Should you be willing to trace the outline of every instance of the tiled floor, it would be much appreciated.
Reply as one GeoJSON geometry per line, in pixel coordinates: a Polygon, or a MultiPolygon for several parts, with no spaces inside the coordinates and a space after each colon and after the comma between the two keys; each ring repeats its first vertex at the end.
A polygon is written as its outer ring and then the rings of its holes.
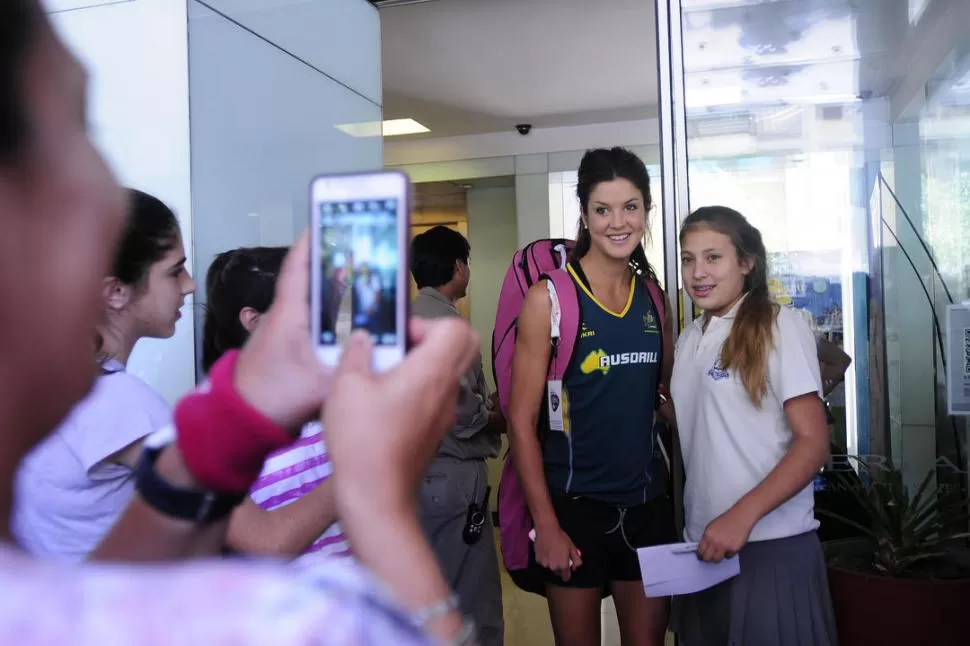
{"type": "Polygon", "coordinates": [[[515,586],[503,567],[502,574],[503,597],[505,632],[505,646],[553,646],[553,640],[546,602],[542,597],[524,592],[515,586]]]}
{"type": "MultiPolygon", "coordinates": [[[[524,592],[516,587],[503,568],[502,574],[505,635],[505,646],[554,646],[546,602],[542,597],[524,592]]],[[[611,598],[603,603],[603,635],[602,646],[620,646],[619,632],[611,598]]],[[[673,635],[668,635],[667,646],[674,646],[673,635]]]]}

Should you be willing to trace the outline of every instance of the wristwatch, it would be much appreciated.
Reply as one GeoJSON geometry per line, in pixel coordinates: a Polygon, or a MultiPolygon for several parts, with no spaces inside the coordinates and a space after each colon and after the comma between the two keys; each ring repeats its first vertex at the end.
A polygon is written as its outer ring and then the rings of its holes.
{"type": "Polygon", "coordinates": [[[142,454],[135,473],[136,489],[144,502],[157,511],[169,517],[205,524],[212,523],[228,516],[246,497],[246,492],[234,494],[176,487],[160,476],[155,469],[156,461],[166,447],[176,440],[175,426],[170,425],[146,437],[142,454]]]}

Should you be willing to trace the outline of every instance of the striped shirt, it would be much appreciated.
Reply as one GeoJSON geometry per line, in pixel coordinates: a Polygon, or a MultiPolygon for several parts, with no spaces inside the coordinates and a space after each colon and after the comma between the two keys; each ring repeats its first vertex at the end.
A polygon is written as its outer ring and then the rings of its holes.
{"type": "MultiPolygon", "coordinates": [[[[265,462],[261,474],[250,490],[251,499],[264,510],[271,511],[289,504],[311,491],[332,475],[332,466],[323,441],[322,426],[318,423],[310,423],[302,429],[300,438],[288,447],[270,455],[265,462]]],[[[303,566],[327,557],[352,557],[352,552],[339,524],[334,521],[294,563],[303,566]]]]}

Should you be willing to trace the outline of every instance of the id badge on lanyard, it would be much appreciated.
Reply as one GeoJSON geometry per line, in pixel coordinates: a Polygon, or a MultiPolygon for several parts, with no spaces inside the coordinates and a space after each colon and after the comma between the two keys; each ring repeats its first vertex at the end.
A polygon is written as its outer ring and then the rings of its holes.
{"type": "MultiPolygon", "coordinates": [[[[547,410],[550,430],[564,432],[563,398],[562,379],[547,380],[547,410]]],[[[551,334],[554,347],[560,336],[561,311],[557,293],[551,279],[546,282],[550,298],[551,334]]]]}
{"type": "Polygon", "coordinates": [[[564,432],[563,398],[562,393],[562,380],[549,380],[547,383],[547,402],[549,425],[550,430],[564,432]]]}

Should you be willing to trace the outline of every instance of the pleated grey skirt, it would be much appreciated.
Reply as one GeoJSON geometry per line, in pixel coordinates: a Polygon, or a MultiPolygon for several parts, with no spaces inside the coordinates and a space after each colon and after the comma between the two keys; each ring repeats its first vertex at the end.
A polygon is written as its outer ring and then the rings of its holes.
{"type": "Polygon", "coordinates": [[[671,627],[685,646],[837,646],[838,641],[825,564],[820,542],[815,531],[787,538],[749,543],[740,552],[740,575],[700,593],[673,597],[671,611],[671,627]]]}

